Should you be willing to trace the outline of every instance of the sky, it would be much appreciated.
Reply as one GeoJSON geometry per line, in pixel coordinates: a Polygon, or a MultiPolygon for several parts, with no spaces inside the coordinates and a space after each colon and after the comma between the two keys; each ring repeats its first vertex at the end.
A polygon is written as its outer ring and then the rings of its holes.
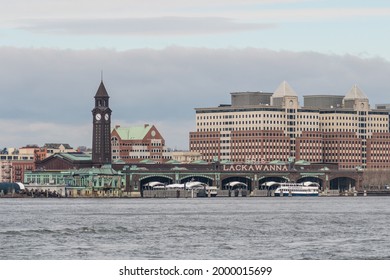
{"type": "Polygon", "coordinates": [[[103,80],[110,97],[110,107],[112,111],[112,125],[130,126],[144,124],[154,124],[163,136],[168,147],[176,149],[188,149],[188,133],[195,130],[195,108],[212,107],[230,103],[230,92],[259,91],[273,92],[281,82],[287,81],[302,99],[303,95],[318,94],[344,95],[356,84],[368,97],[372,107],[380,103],[390,103],[390,5],[389,1],[329,0],[151,0],[136,1],[130,0],[33,0],[0,1],[0,147],[20,147],[30,144],[67,143],[74,147],[92,145],[92,112],[95,95],[103,73],[103,80]]]}

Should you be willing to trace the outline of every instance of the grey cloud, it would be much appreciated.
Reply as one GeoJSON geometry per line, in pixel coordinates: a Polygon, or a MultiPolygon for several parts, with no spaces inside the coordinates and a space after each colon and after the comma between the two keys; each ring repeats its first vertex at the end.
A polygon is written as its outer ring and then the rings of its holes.
{"type": "Polygon", "coordinates": [[[144,18],[90,19],[68,19],[34,20],[30,20],[19,26],[19,29],[28,30],[34,32],[58,34],[101,35],[140,35],[144,36],[167,35],[189,35],[223,33],[227,33],[275,28],[275,24],[245,23],[236,21],[228,18],[212,17],[146,17],[144,18]]]}
{"type": "Polygon", "coordinates": [[[353,84],[358,84],[369,98],[372,106],[378,103],[390,103],[390,86],[388,79],[390,72],[390,62],[380,58],[363,58],[347,55],[342,56],[305,52],[272,51],[263,49],[212,49],[171,47],[161,50],[142,49],[119,52],[112,50],[85,50],[21,49],[2,47],[0,51],[0,60],[5,67],[0,67],[0,95],[2,107],[0,118],[1,131],[0,146],[13,146],[10,139],[25,139],[23,143],[18,142],[15,146],[29,144],[28,135],[36,134],[35,139],[42,138],[41,144],[57,140],[63,135],[64,139],[72,139],[72,145],[90,145],[91,131],[81,133],[83,127],[87,127],[92,120],[93,97],[100,82],[100,71],[104,69],[104,82],[111,97],[110,104],[113,111],[113,124],[158,123],[168,145],[172,147],[188,148],[187,134],[195,128],[194,107],[208,107],[230,102],[230,91],[274,91],[282,80],[287,80],[299,95],[318,94],[346,94],[353,84]],[[48,130],[35,125],[26,135],[25,127],[21,124],[47,123],[58,125],[50,125],[48,130]],[[3,125],[8,122],[17,123],[19,127],[3,125]],[[11,137],[18,133],[20,137],[11,137]]]}

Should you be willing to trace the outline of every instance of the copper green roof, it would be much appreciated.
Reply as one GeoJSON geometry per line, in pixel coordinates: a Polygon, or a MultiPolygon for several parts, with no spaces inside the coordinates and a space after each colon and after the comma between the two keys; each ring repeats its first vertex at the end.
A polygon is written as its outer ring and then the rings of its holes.
{"type": "Polygon", "coordinates": [[[152,160],[148,159],[143,159],[145,160],[141,160],[140,163],[147,164],[154,164],[157,163],[152,160]]]}
{"type": "Polygon", "coordinates": [[[126,128],[124,127],[118,127],[113,129],[118,133],[118,134],[122,140],[140,140],[144,139],[144,138],[151,128],[153,126],[149,125],[142,125],[140,126],[135,126],[126,128]]]}
{"type": "Polygon", "coordinates": [[[130,170],[149,170],[147,168],[143,167],[139,167],[136,165],[132,165],[130,168],[130,170]]]}
{"type": "Polygon", "coordinates": [[[268,163],[271,164],[276,165],[280,165],[287,164],[285,162],[277,160],[275,160],[268,163]]]}
{"type": "Polygon", "coordinates": [[[172,159],[166,162],[168,164],[181,164],[181,162],[177,160],[172,159]]]}
{"type": "Polygon", "coordinates": [[[105,165],[100,168],[94,168],[96,167],[90,168],[82,168],[74,171],[74,174],[83,174],[102,175],[116,175],[120,174],[109,165],[105,165]]]}
{"type": "Polygon", "coordinates": [[[192,161],[191,164],[207,164],[209,163],[203,160],[194,160],[196,161],[192,161]]]}

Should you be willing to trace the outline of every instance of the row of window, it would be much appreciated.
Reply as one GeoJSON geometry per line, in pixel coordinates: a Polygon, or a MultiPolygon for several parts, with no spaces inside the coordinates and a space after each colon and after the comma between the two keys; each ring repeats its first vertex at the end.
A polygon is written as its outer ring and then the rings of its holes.
{"type": "Polygon", "coordinates": [[[387,134],[383,135],[374,135],[373,134],[372,139],[390,139],[390,134],[387,134]]]}
{"type": "MultiPolygon", "coordinates": [[[[321,129],[317,127],[306,127],[302,128],[298,127],[299,128],[291,127],[285,127],[286,132],[287,131],[297,131],[301,133],[308,132],[323,132],[327,133],[331,132],[340,133],[357,133],[355,132],[364,133],[387,133],[389,129],[375,129],[363,130],[359,130],[352,128],[340,128],[336,127],[330,128],[323,128],[321,129]]],[[[236,132],[234,131],[263,130],[275,130],[271,127],[264,127],[263,129],[258,127],[225,127],[221,129],[219,128],[204,128],[206,129],[199,128],[198,127],[197,132],[218,132],[229,131],[236,132]]]]}
{"type": "Polygon", "coordinates": [[[34,158],[34,156],[21,156],[17,155],[17,156],[6,155],[2,155],[1,157],[0,155],[0,160],[33,160],[34,158]]]}
{"type": "MultiPolygon", "coordinates": [[[[201,114],[196,116],[196,120],[212,120],[233,119],[237,119],[260,118],[271,118],[275,119],[278,118],[282,119],[285,118],[285,114],[282,114],[246,114],[245,115],[239,114],[228,115],[224,114],[215,115],[207,114],[201,114]]],[[[301,114],[297,113],[297,118],[302,119],[307,119],[322,120],[326,121],[331,120],[363,121],[362,117],[363,118],[367,119],[366,117],[348,116],[343,115],[329,116],[321,116],[317,114],[301,114]]],[[[388,121],[388,117],[378,117],[370,116],[369,121],[383,122],[388,121]]],[[[295,110],[292,110],[287,113],[296,114],[295,110]]],[[[362,111],[359,115],[366,115],[361,113],[366,113],[362,111]]]]}
{"type": "Polygon", "coordinates": [[[377,164],[373,165],[370,165],[369,168],[378,169],[384,169],[389,167],[390,165],[388,162],[387,164],[381,165],[375,165],[377,164]]]}
{"type": "Polygon", "coordinates": [[[321,123],[321,126],[326,127],[334,127],[332,126],[339,127],[379,127],[386,128],[388,127],[388,123],[355,123],[348,122],[344,123],[321,123]]]}
{"type": "Polygon", "coordinates": [[[385,145],[387,146],[375,147],[377,146],[373,147],[371,145],[370,149],[372,152],[379,151],[382,153],[384,152],[384,149],[388,149],[390,146],[390,145],[385,145]]]}

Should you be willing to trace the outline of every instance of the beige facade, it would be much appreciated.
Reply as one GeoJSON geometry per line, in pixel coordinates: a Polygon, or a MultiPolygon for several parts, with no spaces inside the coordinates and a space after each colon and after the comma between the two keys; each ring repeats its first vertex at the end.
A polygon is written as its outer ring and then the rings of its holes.
{"type": "Polygon", "coordinates": [[[201,153],[206,161],[221,160],[230,160],[236,162],[255,162],[279,160],[286,161],[293,157],[297,160],[304,160],[312,162],[338,163],[341,168],[356,168],[357,166],[379,168],[390,168],[389,156],[379,154],[379,147],[386,147],[389,137],[389,114],[384,110],[371,110],[368,99],[358,87],[354,86],[344,97],[342,106],[325,108],[301,107],[298,101],[298,94],[284,81],[275,91],[271,98],[271,104],[261,105],[256,104],[241,106],[225,106],[196,109],[196,131],[190,133],[190,150],[201,153]]]}
{"type": "Polygon", "coordinates": [[[202,154],[198,153],[199,152],[181,151],[171,151],[173,152],[168,152],[169,157],[170,155],[171,160],[180,162],[181,163],[190,163],[194,161],[197,161],[202,160],[202,154]]]}
{"type": "Polygon", "coordinates": [[[57,153],[63,153],[76,152],[76,150],[72,148],[69,144],[55,143],[46,143],[43,148],[47,150],[47,153],[46,157],[48,157],[57,153]]]}

